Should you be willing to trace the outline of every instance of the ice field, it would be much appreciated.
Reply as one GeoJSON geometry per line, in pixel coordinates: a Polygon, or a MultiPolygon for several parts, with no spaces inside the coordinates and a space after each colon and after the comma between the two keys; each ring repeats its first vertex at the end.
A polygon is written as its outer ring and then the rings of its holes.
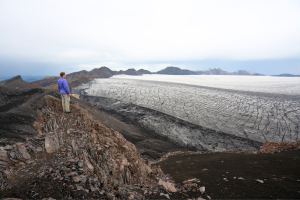
{"type": "Polygon", "coordinates": [[[285,77],[263,76],[254,76],[216,75],[163,75],[153,74],[149,75],[145,74],[141,76],[117,75],[110,78],[113,79],[125,79],[140,80],[159,81],[177,83],[187,84],[194,85],[211,87],[227,89],[240,90],[247,91],[260,92],[281,94],[285,94],[300,95],[300,77],[285,77]]]}
{"type": "Polygon", "coordinates": [[[285,141],[295,141],[299,139],[300,123],[300,78],[284,77],[262,77],[240,76],[190,76],[157,75],[135,76],[126,76],[122,75],[106,79],[96,79],[87,84],[78,87],[84,95],[110,98],[121,102],[130,103],[152,109],[201,126],[245,138],[261,142],[266,140],[285,141]]]}

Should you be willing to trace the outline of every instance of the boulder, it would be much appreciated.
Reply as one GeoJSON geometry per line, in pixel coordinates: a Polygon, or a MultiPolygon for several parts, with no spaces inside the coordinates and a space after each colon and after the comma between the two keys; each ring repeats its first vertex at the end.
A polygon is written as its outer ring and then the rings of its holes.
{"type": "Polygon", "coordinates": [[[173,183],[167,182],[169,181],[166,182],[160,179],[158,183],[158,185],[162,186],[169,192],[177,192],[177,191],[173,183]]]}
{"type": "Polygon", "coordinates": [[[45,146],[47,153],[52,153],[56,152],[59,148],[59,142],[56,136],[54,135],[49,135],[45,137],[45,146]]]}

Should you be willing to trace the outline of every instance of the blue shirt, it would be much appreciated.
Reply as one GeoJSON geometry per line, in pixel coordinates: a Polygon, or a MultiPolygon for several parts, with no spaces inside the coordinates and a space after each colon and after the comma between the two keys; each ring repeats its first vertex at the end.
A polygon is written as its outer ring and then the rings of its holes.
{"type": "Polygon", "coordinates": [[[58,81],[58,90],[59,90],[61,94],[70,94],[70,90],[69,89],[67,80],[63,77],[61,77],[58,81]]]}

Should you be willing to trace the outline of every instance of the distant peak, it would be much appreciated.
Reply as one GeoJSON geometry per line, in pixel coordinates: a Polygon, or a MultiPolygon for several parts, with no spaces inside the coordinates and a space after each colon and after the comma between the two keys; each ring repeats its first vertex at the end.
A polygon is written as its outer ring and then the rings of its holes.
{"type": "Polygon", "coordinates": [[[15,76],[15,77],[5,80],[5,82],[10,82],[19,81],[23,81],[22,77],[19,75],[15,76]]]}
{"type": "Polygon", "coordinates": [[[181,69],[179,67],[169,66],[165,69],[181,69]]]}

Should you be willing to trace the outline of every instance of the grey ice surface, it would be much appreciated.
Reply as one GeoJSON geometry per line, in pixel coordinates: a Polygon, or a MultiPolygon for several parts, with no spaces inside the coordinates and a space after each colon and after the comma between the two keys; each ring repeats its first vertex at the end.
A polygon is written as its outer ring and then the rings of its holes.
{"type": "Polygon", "coordinates": [[[188,84],[192,85],[203,86],[226,89],[230,89],[242,91],[262,92],[266,93],[281,94],[300,95],[300,77],[285,77],[263,76],[248,76],[226,75],[171,75],[149,74],[145,74],[141,76],[117,75],[110,78],[115,79],[128,79],[137,80],[160,81],[174,83],[188,84]]]}
{"type": "Polygon", "coordinates": [[[96,79],[87,84],[82,85],[76,88],[75,91],[80,91],[86,95],[110,98],[125,103],[130,103],[159,111],[191,123],[215,130],[260,142],[267,140],[282,141],[295,141],[299,139],[300,123],[300,96],[293,92],[289,92],[287,87],[285,94],[279,94],[275,92],[262,93],[260,89],[247,91],[217,88],[202,86],[190,85],[166,82],[113,78],[108,79],[96,79]]]}

